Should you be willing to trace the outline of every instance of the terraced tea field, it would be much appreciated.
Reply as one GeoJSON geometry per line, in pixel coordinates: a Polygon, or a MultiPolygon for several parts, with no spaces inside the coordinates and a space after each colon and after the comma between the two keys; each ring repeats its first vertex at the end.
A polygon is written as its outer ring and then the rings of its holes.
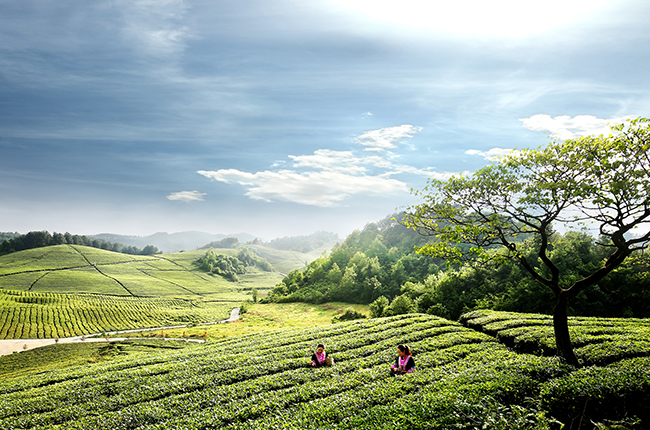
{"type": "Polygon", "coordinates": [[[240,276],[240,282],[231,282],[218,275],[212,275],[199,271],[195,263],[206,251],[198,251],[156,256],[134,256],[74,245],[61,245],[18,252],[0,257],[0,339],[21,338],[54,338],[116,330],[163,326],[185,323],[216,321],[226,319],[231,309],[250,297],[251,290],[255,288],[262,294],[282,279],[280,274],[253,270],[240,276]]]}
{"type": "MultiPolygon", "coordinates": [[[[650,319],[637,319],[582,317],[569,317],[569,329],[576,356],[585,364],[607,364],[623,358],[650,355],[650,319]]],[[[460,320],[464,325],[496,337],[501,342],[520,352],[541,355],[554,355],[556,351],[552,316],[539,314],[526,314],[485,310],[479,310],[462,315],[460,320]]]]}
{"type": "Polygon", "coordinates": [[[158,298],[143,298],[85,294],[32,293],[0,290],[0,339],[58,338],[136,328],[161,327],[172,325],[221,320],[227,318],[234,304],[228,302],[204,304],[187,300],[158,298]]]}
{"type": "Polygon", "coordinates": [[[516,353],[489,335],[437,317],[425,315],[411,315],[336,324],[305,329],[287,329],[232,338],[182,350],[144,354],[0,381],[0,429],[17,429],[300,429],[334,428],[387,429],[404,428],[415,429],[552,429],[564,423],[566,428],[593,428],[591,421],[624,420],[630,428],[644,428],[635,419],[647,421],[650,414],[650,359],[647,355],[628,359],[612,358],[611,364],[577,369],[564,365],[558,358],[516,353]],[[411,345],[418,369],[413,374],[390,377],[388,371],[398,342],[411,345]],[[324,342],[337,363],[333,368],[313,369],[307,365],[317,342],[324,342]]]}

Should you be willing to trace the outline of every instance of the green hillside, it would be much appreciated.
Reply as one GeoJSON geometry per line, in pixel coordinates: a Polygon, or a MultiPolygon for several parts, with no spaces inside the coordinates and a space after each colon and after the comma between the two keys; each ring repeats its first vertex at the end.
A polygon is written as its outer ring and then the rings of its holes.
{"type": "MultiPolygon", "coordinates": [[[[296,429],[349,428],[372,429],[528,429],[575,428],[588,429],[607,420],[625,420],[615,427],[611,424],[599,428],[642,428],[650,415],[650,359],[647,353],[630,359],[614,350],[599,352],[612,358],[606,366],[588,366],[578,369],[562,364],[557,358],[518,353],[499,343],[495,337],[435,316],[415,314],[404,316],[358,321],[304,329],[287,329],[227,339],[185,349],[128,356],[107,361],[0,381],[0,428],[43,429],[296,429]],[[418,367],[414,374],[390,377],[388,371],[398,343],[409,343],[418,367]],[[337,363],[333,368],[313,369],[308,366],[310,354],[318,342],[324,342],[337,363]]],[[[514,314],[508,318],[525,326],[526,320],[514,314]]]]}
{"type": "MultiPolygon", "coordinates": [[[[4,289],[35,292],[68,293],[89,293],[141,297],[173,297],[213,299],[220,299],[227,295],[231,295],[234,302],[245,298],[237,294],[243,287],[220,276],[206,274],[197,268],[196,262],[206,251],[199,251],[153,256],[134,256],[75,245],[60,245],[23,251],[0,257],[0,288],[4,289]]],[[[248,272],[259,281],[259,289],[269,289],[282,277],[278,274],[269,274],[265,279],[260,279],[259,272],[252,269],[248,272]]],[[[233,250],[218,250],[220,252],[229,253],[233,250]]]]}
{"type": "MultiPolygon", "coordinates": [[[[135,256],[75,245],[59,245],[22,251],[0,257],[0,338],[64,337],[120,329],[162,326],[184,323],[217,321],[227,318],[231,309],[251,297],[251,290],[257,289],[261,297],[283,277],[280,273],[264,272],[251,267],[238,276],[238,283],[217,275],[201,271],[195,263],[206,251],[200,251],[152,256],[135,256]]],[[[233,250],[222,250],[227,253],[233,250]]]]}

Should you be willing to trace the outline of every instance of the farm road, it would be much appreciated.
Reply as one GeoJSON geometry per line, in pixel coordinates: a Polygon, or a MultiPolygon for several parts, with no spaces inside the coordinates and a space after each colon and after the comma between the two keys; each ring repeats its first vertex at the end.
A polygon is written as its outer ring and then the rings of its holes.
{"type": "MultiPolygon", "coordinates": [[[[0,340],[0,356],[8,355],[14,352],[20,352],[27,349],[32,349],[57,343],[55,339],[8,339],[4,340],[0,340]]],[[[58,343],[102,342],[106,342],[101,333],[99,334],[90,334],[82,336],[78,336],[59,339],[58,343]]],[[[105,333],[109,335],[147,331],[163,330],[175,328],[184,328],[188,325],[180,325],[178,326],[159,327],[149,328],[124,330],[105,333]]],[[[235,321],[239,319],[240,308],[233,308],[229,318],[225,320],[213,322],[196,324],[199,325],[211,325],[235,321]]],[[[128,338],[110,338],[110,341],[118,341],[125,340],[128,338]]],[[[186,340],[184,339],[168,339],[171,340],[186,340]]],[[[190,340],[195,342],[198,340],[190,340]]]]}

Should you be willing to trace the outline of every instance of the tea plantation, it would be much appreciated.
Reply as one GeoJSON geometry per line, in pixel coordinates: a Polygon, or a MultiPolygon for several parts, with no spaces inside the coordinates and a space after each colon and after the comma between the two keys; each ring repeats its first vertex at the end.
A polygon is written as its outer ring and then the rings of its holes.
{"type": "Polygon", "coordinates": [[[17,252],[0,257],[0,339],[25,338],[52,338],[120,330],[223,320],[228,317],[231,309],[250,297],[250,292],[254,288],[261,292],[269,289],[283,277],[279,273],[265,272],[251,268],[234,282],[225,279],[221,276],[208,274],[198,269],[196,262],[206,251],[196,251],[156,256],[135,256],[75,245],[59,245],[17,252]]]}
{"type": "MultiPolygon", "coordinates": [[[[597,362],[609,364],[592,366],[585,355],[586,366],[578,369],[563,364],[556,357],[519,353],[498,342],[495,337],[435,316],[415,314],[357,321],[303,329],[288,329],[230,338],[180,350],[155,352],[0,381],[0,429],[266,429],[297,428],[426,429],[510,429],[595,428],[644,428],[650,420],[650,356],[636,351],[632,359],[611,349],[601,350],[597,362]],[[410,344],[418,368],[413,374],[390,377],[388,371],[398,343],[410,344]],[[313,369],[308,366],[310,354],[320,341],[337,362],[333,368],[313,369]]],[[[520,315],[520,327],[526,326],[526,315],[520,315]]],[[[636,321],[639,330],[643,332],[643,321],[636,321]]],[[[490,318],[488,313],[475,317],[490,318]]],[[[519,315],[508,315],[512,321],[519,315]]]]}

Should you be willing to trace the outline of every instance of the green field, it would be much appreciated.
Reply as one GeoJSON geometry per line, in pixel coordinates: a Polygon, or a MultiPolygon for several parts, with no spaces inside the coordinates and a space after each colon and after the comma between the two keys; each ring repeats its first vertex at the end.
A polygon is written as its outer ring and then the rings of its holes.
{"type": "Polygon", "coordinates": [[[248,304],[249,311],[241,315],[238,321],[226,324],[162,330],[149,332],[148,335],[162,337],[169,336],[173,338],[198,337],[205,337],[209,340],[240,336],[285,328],[301,328],[332,324],[332,318],[345,312],[346,308],[352,308],[369,316],[369,305],[340,303],[310,304],[297,302],[279,304],[275,303],[255,304],[248,304]]]}
{"type": "MultiPolygon", "coordinates": [[[[372,429],[547,429],[558,428],[589,429],[599,422],[600,428],[643,428],[650,415],[650,356],[623,358],[615,351],[601,351],[597,363],[608,353],[610,364],[601,366],[590,363],[579,369],[562,364],[558,358],[519,353],[498,342],[495,337],[434,316],[416,314],[304,328],[286,329],[239,336],[183,349],[119,356],[109,360],[18,377],[0,382],[0,428],[27,429],[296,429],[349,428],[372,429]],[[388,370],[399,342],[411,345],[418,369],[414,374],[390,377],[388,370]],[[318,342],[324,342],[337,363],[333,368],[311,369],[308,365],[310,355],[318,342]],[[615,425],[606,420],[624,421],[615,425]]],[[[525,320],[525,315],[509,314],[509,320],[525,320]]]]}
{"type": "MultiPolygon", "coordinates": [[[[256,288],[261,298],[283,277],[277,272],[264,272],[251,268],[235,282],[198,270],[196,262],[206,251],[197,251],[155,256],[134,256],[74,245],[59,245],[13,253],[0,257],[0,339],[21,338],[55,338],[117,330],[152,327],[223,320],[229,316],[230,310],[251,297],[252,290],[256,288]]],[[[235,250],[222,250],[229,254],[235,250]]]]}

